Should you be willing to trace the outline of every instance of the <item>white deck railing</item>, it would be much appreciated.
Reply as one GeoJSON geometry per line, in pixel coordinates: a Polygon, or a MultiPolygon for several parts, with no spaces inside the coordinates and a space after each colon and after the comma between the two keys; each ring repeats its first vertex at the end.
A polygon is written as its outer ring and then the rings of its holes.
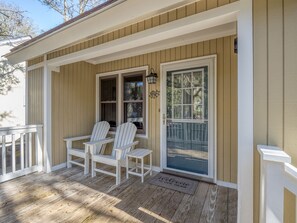
{"type": "Polygon", "coordinates": [[[290,164],[291,162],[291,157],[281,149],[277,147],[261,145],[258,145],[257,148],[261,156],[261,170],[260,193],[260,222],[267,223],[278,223],[283,222],[284,210],[284,190],[285,188],[292,192],[293,194],[297,195],[297,168],[290,164]]]}
{"type": "Polygon", "coordinates": [[[0,183],[14,178],[28,174],[33,172],[42,170],[42,139],[42,125],[29,125],[25,126],[10,127],[0,128],[1,157],[0,172],[0,183]]]}

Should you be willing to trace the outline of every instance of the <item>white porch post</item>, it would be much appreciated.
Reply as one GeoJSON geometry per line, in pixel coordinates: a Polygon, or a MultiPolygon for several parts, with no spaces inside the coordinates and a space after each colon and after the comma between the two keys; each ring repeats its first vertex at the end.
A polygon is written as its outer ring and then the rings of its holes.
{"type": "Polygon", "coordinates": [[[253,222],[253,17],[252,0],[240,0],[240,11],[238,19],[238,216],[237,221],[241,223],[248,223],[253,222]]]}
{"type": "Polygon", "coordinates": [[[46,55],[44,55],[44,78],[43,82],[44,92],[43,98],[44,102],[44,118],[43,116],[44,122],[44,171],[48,173],[49,172],[51,172],[52,164],[52,158],[51,137],[51,115],[52,111],[51,100],[51,86],[52,74],[51,70],[48,65],[46,55]]]}

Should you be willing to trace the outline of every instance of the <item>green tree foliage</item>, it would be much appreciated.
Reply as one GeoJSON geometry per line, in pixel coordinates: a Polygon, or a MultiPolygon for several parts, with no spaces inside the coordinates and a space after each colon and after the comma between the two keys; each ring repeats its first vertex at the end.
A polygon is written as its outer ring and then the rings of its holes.
{"type": "Polygon", "coordinates": [[[57,12],[63,16],[64,21],[68,21],[69,19],[73,18],[82,13],[96,6],[108,1],[109,0],[38,0],[38,1],[52,9],[53,9],[57,12]]]}

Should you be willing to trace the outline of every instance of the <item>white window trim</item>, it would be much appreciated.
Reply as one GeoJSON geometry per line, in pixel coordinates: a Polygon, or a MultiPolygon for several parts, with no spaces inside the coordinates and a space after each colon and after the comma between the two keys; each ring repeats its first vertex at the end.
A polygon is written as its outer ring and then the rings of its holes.
{"type": "MultiPolygon", "coordinates": [[[[98,98],[99,92],[99,80],[101,77],[105,77],[117,75],[118,77],[117,88],[118,86],[117,97],[118,100],[121,104],[122,100],[122,79],[124,74],[140,71],[145,71],[145,76],[147,76],[149,70],[148,66],[140,66],[142,67],[138,67],[126,69],[103,73],[97,73],[96,76],[96,110],[95,108],[96,114],[96,121],[97,123],[100,119],[99,108],[99,96],[98,98]]],[[[148,85],[147,81],[144,82],[146,83],[145,90],[145,134],[136,134],[137,139],[138,138],[143,138],[147,139],[148,137],[148,103],[149,99],[148,94],[148,85]]],[[[118,113],[117,114],[117,120],[122,121],[122,106],[121,106],[117,104],[118,113]]],[[[109,134],[115,134],[115,132],[110,130],[109,134]]]]}

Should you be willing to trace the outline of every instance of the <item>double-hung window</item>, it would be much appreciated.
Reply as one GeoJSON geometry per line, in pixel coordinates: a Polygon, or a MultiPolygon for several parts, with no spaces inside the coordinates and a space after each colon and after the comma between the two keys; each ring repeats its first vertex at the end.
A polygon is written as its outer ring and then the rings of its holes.
{"type": "Polygon", "coordinates": [[[98,82],[99,90],[99,120],[109,122],[113,132],[120,123],[129,122],[133,123],[137,128],[137,134],[146,134],[146,83],[145,78],[147,71],[142,69],[138,70],[133,69],[133,71],[128,70],[117,73],[110,74],[106,75],[99,75],[99,84],[98,82]]]}

